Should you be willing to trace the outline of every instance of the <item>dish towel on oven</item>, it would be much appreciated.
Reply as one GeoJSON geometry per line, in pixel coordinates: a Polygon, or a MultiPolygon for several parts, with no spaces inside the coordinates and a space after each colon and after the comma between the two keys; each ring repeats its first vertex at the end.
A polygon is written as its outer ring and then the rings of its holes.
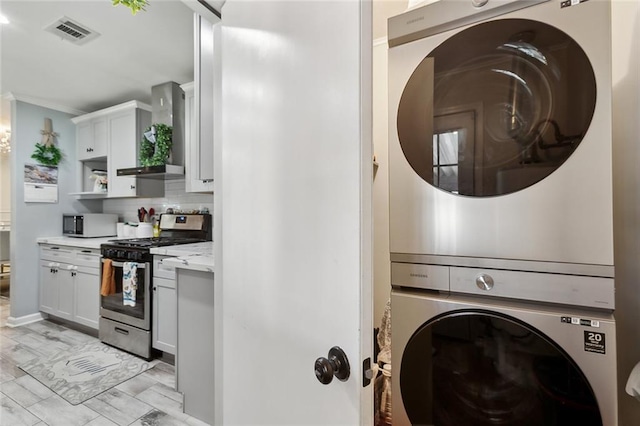
{"type": "Polygon", "coordinates": [[[126,306],[136,307],[137,274],[138,265],[136,262],[123,262],[123,277],[122,281],[123,293],[123,304],[126,306]]]}
{"type": "Polygon", "coordinates": [[[108,296],[116,292],[115,277],[114,270],[111,259],[103,259],[102,273],[101,290],[100,292],[101,296],[108,296]]]}

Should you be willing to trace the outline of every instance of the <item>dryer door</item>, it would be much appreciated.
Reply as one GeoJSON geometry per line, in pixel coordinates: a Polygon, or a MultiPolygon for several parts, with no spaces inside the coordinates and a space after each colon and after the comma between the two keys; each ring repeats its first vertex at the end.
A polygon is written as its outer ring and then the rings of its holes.
{"type": "Polygon", "coordinates": [[[409,164],[420,177],[436,187],[457,194],[471,196],[491,196],[511,193],[532,185],[553,172],[575,151],[589,128],[596,104],[596,86],[593,68],[583,49],[572,38],[557,28],[542,22],[525,19],[500,19],[472,26],[448,38],[427,55],[410,77],[404,89],[398,106],[397,131],[402,150],[409,164]]]}
{"type": "Polygon", "coordinates": [[[405,347],[399,379],[402,401],[411,424],[444,426],[481,425],[545,426],[575,424],[586,425],[603,425],[594,392],[580,369],[561,348],[537,330],[516,319],[501,314],[484,311],[457,311],[440,316],[422,326],[411,338],[405,347]]]}

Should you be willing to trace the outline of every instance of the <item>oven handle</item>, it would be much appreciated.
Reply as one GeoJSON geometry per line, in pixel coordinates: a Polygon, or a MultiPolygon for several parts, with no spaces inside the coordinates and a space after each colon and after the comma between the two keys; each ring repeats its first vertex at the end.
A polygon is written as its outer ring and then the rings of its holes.
{"type": "MultiPolygon", "coordinates": [[[[122,267],[124,266],[124,262],[122,262],[112,261],[112,265],[115,267],[122,267]]],[[[140,269],[146,269],[146,263],[138,263],[138,266],[136,266],[140,269]]],[[[104,263],[106,259],[102,259],[103,264],[104,263]]]]}

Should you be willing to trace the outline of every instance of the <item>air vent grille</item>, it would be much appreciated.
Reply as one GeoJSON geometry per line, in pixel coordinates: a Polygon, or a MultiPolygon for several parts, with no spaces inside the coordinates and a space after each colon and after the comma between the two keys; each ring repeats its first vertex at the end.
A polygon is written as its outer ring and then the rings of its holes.
{"type": "Polygon", "coordinates": [[[45,27],[45,31],[49,32],[73,43],[74,44],[81,45],[99,36],[100,34],[90,29],[86,26],[74,21],[64,15],[63,17],[57,20],[51,24],[45,27]]]}

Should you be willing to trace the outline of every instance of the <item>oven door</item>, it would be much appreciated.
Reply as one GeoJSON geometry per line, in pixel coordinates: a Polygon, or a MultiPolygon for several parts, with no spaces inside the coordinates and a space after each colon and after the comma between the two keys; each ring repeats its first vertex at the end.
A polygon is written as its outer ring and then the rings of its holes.
{"type": "MultiPolygon", "coordinates": [[[[100,316],[146,330],[150,330],[150,296],[151,274],[151,264],[147,262],[124,262],[111,260],[111,266],[114,279],[114,284],[112,289],[105,291],[105,284],[101,290],[101,297],[100,316]]],[[[103,259],[101,277],[105,276],[107,264],[107,259],[103,259]]]]}

